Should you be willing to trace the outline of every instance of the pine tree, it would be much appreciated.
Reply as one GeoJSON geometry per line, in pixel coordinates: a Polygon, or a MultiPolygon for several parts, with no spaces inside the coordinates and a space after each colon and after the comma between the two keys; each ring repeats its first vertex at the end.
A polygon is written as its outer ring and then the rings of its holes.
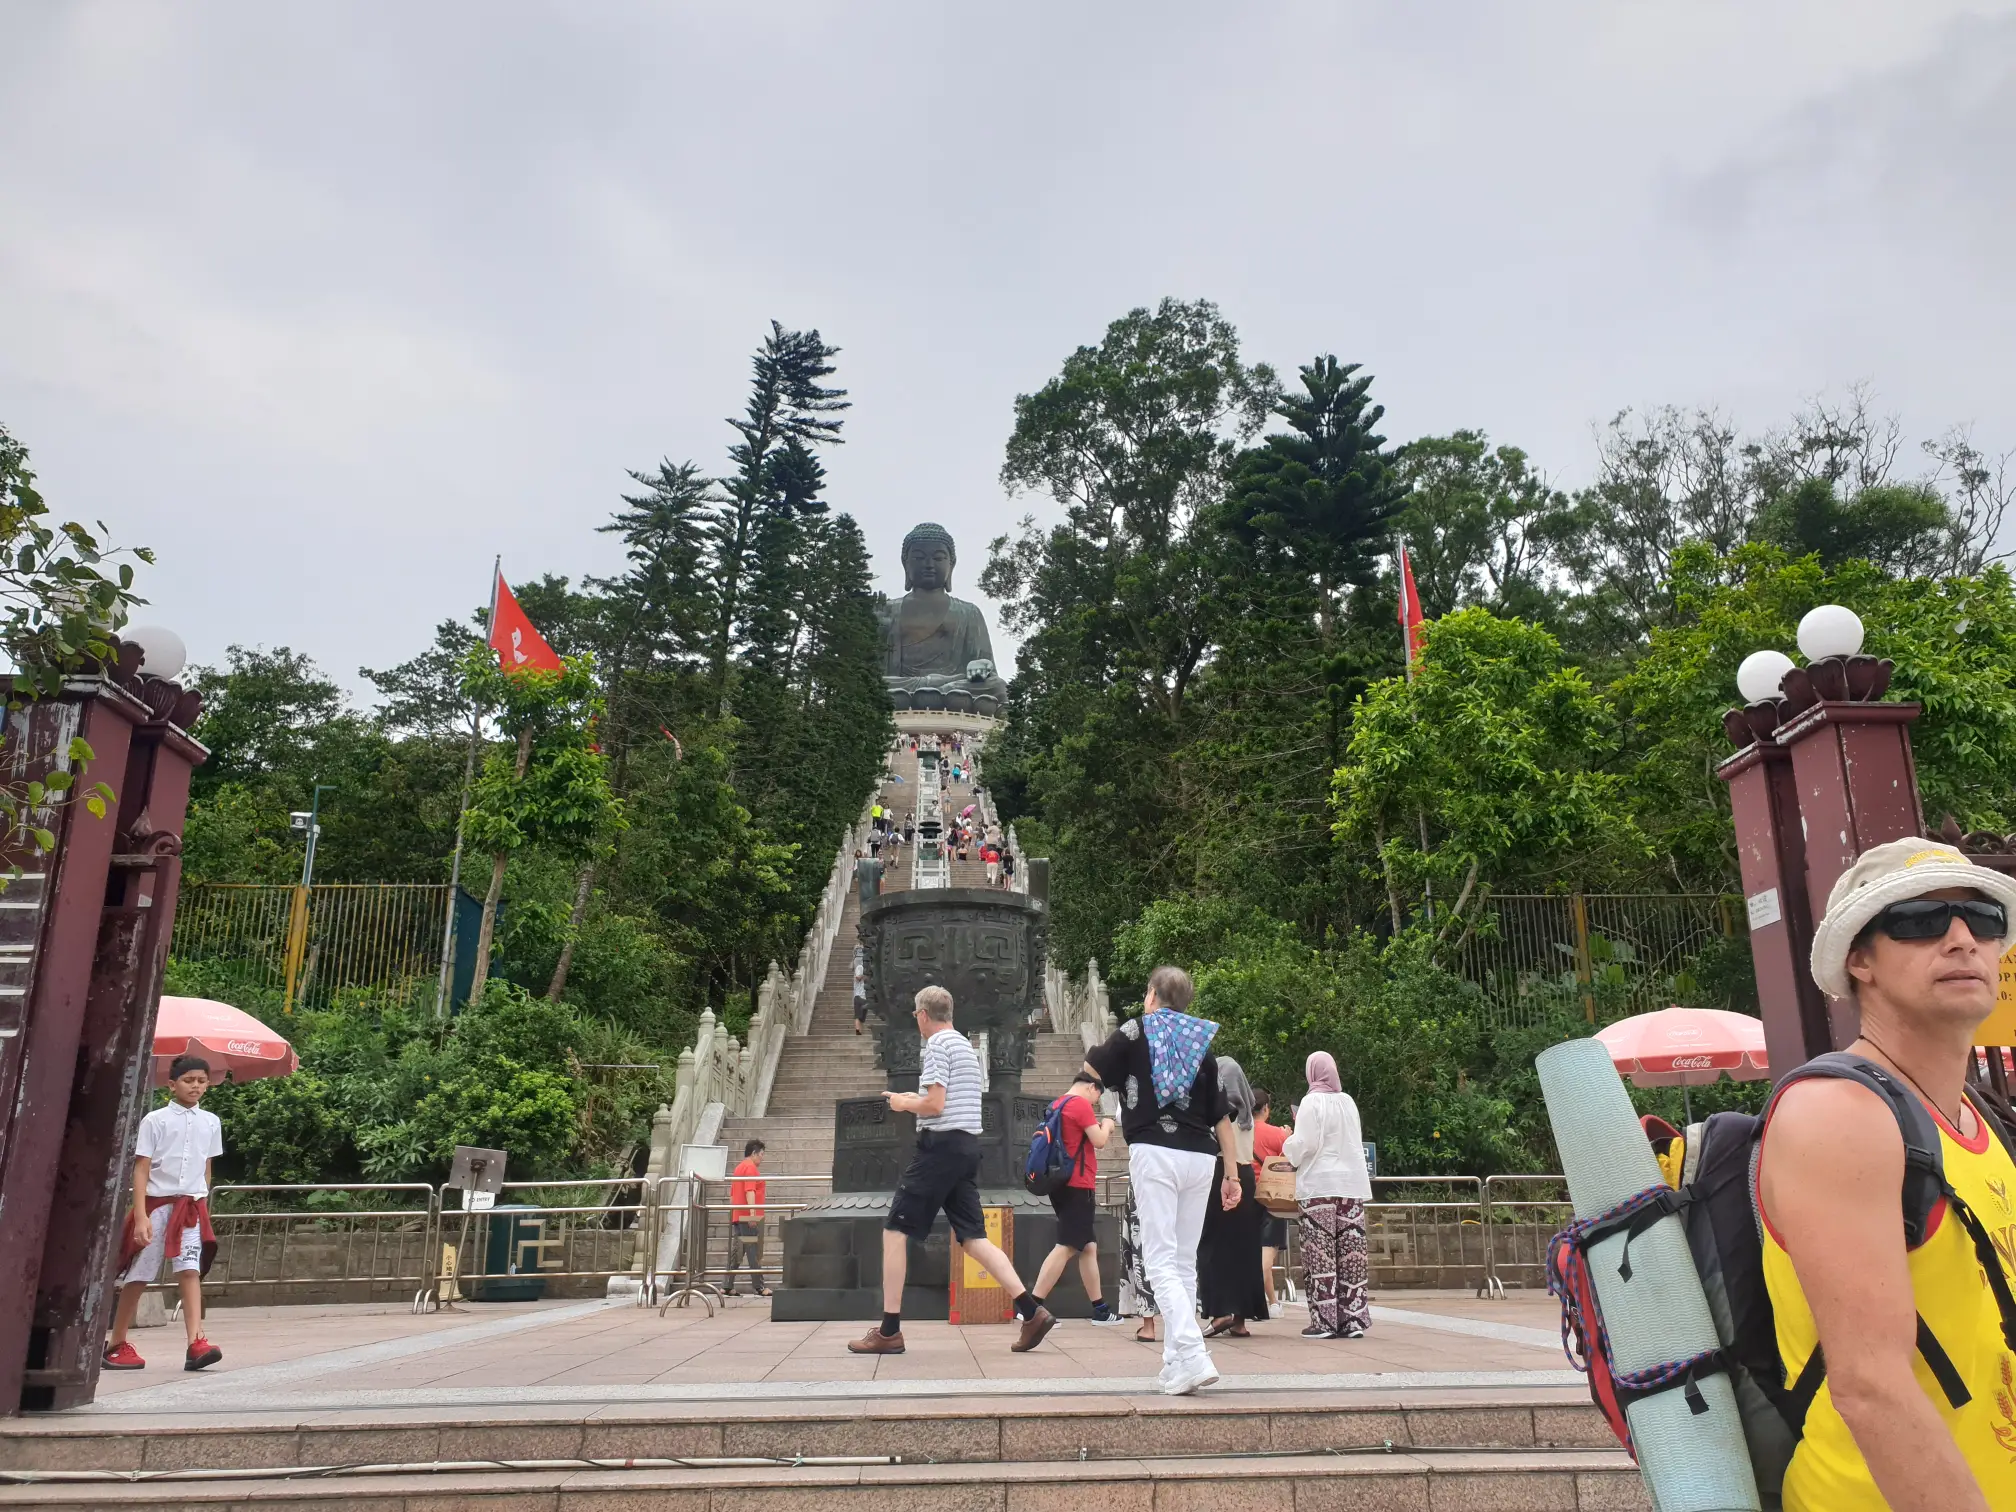
{"type": "Polygon", "coordinates": [[[1264,537],[1280,548],[1315,587],[1317,617],[1326,649],[1334,645],[1344,590],[1373,582],[1376,557],[1384,547],[1390,519],[1402,506],[1405,491],[1395,475],[1383,436],[1373,433],[1385,410],[1368,399],[1372,376],[1357,377],[1360,368],[1325,354],[1300,370],[1303,394],[1283,394],[1274,412],[1288,422],[1290,432],[1271,434],[1237,460],[1224,519],[1235,537],[1250,544],[1264,537]]]}
{"type": "Polygon", "coordinates": [[[712,676],[716,717],[727,716],[737,629],[744,616],[743,599],[752,556],[768,513],[792,506],[783,502],[804,485],[805,474],[800,456],[809,460],[813,446],[841,443],[839,412],[851,406],[843,389],[824,386],[822,381],[835,371],[830,360],[840,349],[826,345],[817,330],[790,332],[773,320],[772,331],[753,359],[752,391],[742,419],[728,421],[741,438],[728,453],[736,471],[724,483],[727,497],[716,516],[713,540],[717,601],[712,652],[712,676]]]}

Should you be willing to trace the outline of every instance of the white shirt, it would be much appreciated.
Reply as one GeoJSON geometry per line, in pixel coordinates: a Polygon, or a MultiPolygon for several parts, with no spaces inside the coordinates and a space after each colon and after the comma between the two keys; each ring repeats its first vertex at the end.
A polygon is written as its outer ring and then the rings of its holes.
{"type": "Polygon", "coordinates": [[[199,1107],[191,1108],[173,1101],[146,1114],[141,1123],[134,1154],[151,1160],[147,1191],[149,1197],[207,1196],[206,1162],[224,1153],[219,1117],[199,1107]]]}
{"type": "Polygon", "coordinates": [[[1311,1092],[1299,1103],[1293,1132],[1285,1140],[1282,1155],[1296,1167],[1296,1198],[1339,1197],[1370,1201],[1373,1193],[1365,1162],[1360,1118],[1353,1099],[1345,1093],[1311,1092]]]}

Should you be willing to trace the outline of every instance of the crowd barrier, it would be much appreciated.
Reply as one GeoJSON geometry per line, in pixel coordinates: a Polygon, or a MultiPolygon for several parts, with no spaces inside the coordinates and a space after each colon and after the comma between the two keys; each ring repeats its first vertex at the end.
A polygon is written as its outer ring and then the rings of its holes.
{"type": "MultiPolygon", "coordinates": [[[[507,1182],[492,1209],[463,1211],[459,1192],[419,1183],[218,1186],[211,1197],[219,1260],[205,1283],[206,1296],[244,1302],[368,1300],[409,1295],[416,1312],[467,1296],[511,1296],[514,1286],[537,1279],[544,1295],[603,1295],[618,1278],[636,1278],[636,1304],[665,1309],[700,1298],[710,1314],[736,1271],[730,1182],[669,1177],[507,1182]]],[[[1368,1244],[1374,1285],[1474,1288],[1479,1297],[1503,1296],[1507,1287],[1543,1286],[1547,1239],[1573,1217],[1562,1176],[1520,1174],[1481,1178],[1451,1175],[1376,1176],[1374,1201],[1367,1204],[1368,1244]]],[[[782,1223],[830,1192],[831,1177],[768,1174],[755,1274],[767,1288],[781,1279],[782,1223]]],[[[1096,1178],[1099,1208],[1124,1221],[1128,1177],[1110,1173],[1096,1178]]],[[[1282,1275],[1293,1283],[1299,1254],[1299,1226],[1290,1222],[1282,1275]]]]}

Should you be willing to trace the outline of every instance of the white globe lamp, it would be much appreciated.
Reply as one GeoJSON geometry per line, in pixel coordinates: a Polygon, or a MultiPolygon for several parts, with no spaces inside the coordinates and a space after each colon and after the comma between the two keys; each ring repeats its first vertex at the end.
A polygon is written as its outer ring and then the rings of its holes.
{"type": "Polygon", "coordinates": [[[1854,656],[1861,651],[1864,638],[1864,628],[1858,616],[1845,606],[1829,604],[1816,607],[1803,617],[1797,629],[1797,643],[1802,653],[1811,661],[1832,657],[1854,656]]]}
{"type": "Polygon", "coordinates": [[[187,660],[186,644],[177,633],[165,627],[149,625],[122,629],[119,633],[121,640],[141,647],[143,658],[140,670],[148,676],[172,681],[184,668],[187,660]]]}
{"type": "Polygon", "coordinates": [[[1795,666],[1790,657],[1777,650],[1767,649],[1750,653],[1739,666],[1737,674],[1737,687],[1746,704],[1778,699],[1780,695],[1783,676],[1795,666]]]}

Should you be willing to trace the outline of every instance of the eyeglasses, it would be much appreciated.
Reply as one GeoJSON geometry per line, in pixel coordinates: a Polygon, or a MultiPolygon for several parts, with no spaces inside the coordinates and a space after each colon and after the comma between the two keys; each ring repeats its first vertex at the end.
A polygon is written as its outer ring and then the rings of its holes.
{"type": "Polygon", "coordinates": [[[2007,937],[2009,930],[2008,911],[2001,903],[1974,899],[1954,900],[1916,899],[1893,904],[1881,911],[1871,922],[1871,926],[1899,941],[1933,940],[1943,938],[1956,918],[1964,922],[1976,940],[1998,941],[2007,937]]]}

